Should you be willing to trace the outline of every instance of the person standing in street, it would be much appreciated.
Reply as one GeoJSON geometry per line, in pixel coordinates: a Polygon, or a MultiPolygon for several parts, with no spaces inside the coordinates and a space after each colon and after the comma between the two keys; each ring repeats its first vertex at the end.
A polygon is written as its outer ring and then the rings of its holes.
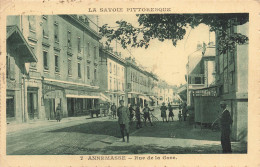
{"type": "Polygon", "coordinates": [[[166,107],[164,102],[163,102],[161,107],[160,108],[161,112],[161,116],[164,123],[164,119],[167,123],[167,117],[166,113],[167,107],[166,107]]]}
{"type": "Polygon", "coordinates": [[[137,129],[142,128],[141,121],[141,116],[140,109],[140,105],[138,102],[137,104],[135,112],[135,116],[137,121],[136,127],[137,129]]]}
{"type": "Polygon", "coordinates": [[[181,111],[180,109],[178,115],[179,121],[182,121],[182,116],[181,111]]]}
{"type": "Polygon", "coordinates": [[[171,116],[172,120],[173,122],[174,115],[173,111],[173,107],[170,105],[168,109],[169,111],[169,115],[168,120],[169,122],[171,116]]]}
{"type": "Polygon", "coordinates": [[[220,104],[221,109],[223,110],[220,118],[221,132],[221,142],[223,153],[232,153],[231,146],[230,136],[231,132],[231,126],[233,122],[233,121],[231,117],[230,112],[226,109],[227,105],[225,101],[221,101],[220,104]]]}
{"type": "Polygon", "coordinates": [[[116,119],[116,106],[114,102],[111,107],[112,114],[112,118],[115,119],[116,119]]]}
{"type": "Polygon", "coordinates": [[[135,111],[132,104],[131,103],[129,108],[130,116],[130,122],[134,121],[133,120],[134,115],[134,111],[135,111]]]}
{"type": "Polygon", "coordinates": [[[146,127],[146,122],[147,118],[150,123],[152,127],[153,125],[151,121],[150,115],[150,111],[153,111],[155,109],[151,109],[149,108],[147,103],[145,103],[145,106],[143,110],[144,116],[145,125],[146,127]]]}
{"type": "Polygon", "coordinates": [[[127,139],[128,144],[129,142],[129,118],[130,114],[128,109],[129,108],[124,106],[124,100],[120,100],[119,103],[120,103],[120,107],[117,110],[118,121],[120,128],[121,133],[123,140],[124,143],[125,141],[125,137],[124,139],[125,133],[126,131],[127,139]]]}
{"type": "Polygon", "coordinates": [[[56,108],[56,118],[57,122],[60,122],[61,120],[61,105],[60,102],[56,108]]]}

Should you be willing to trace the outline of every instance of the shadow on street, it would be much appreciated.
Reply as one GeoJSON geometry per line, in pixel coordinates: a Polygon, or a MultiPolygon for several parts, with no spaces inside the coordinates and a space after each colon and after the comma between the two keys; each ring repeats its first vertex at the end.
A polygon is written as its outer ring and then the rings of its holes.
{"type": "MultiPolygon", "coordinates": [[[[152,126],[148,123],[147,122],[147,126],[144,126],[135,133],[130,136],[154,137],[161,138],[171,138],[192,139],[198,140],[219,141],[220,139],[220,132],[214,132],[208,129],[193,128],[193,127],[186,122],[177,122],[179,121],[164,123],[160,121],[156,123],[156,126],[152,126]]],[[[113,136],[119,138],[121,138],[121,136],[119,128],[117,121],[93,121],[95,122],[91,122],[77,125],[50,131],[47,132],[51,132],[55,133],[60,132],[74,132],[89,134],[95,134],[113,136]]],[[[130,133],[134,132],[136,129],[136,122],[133,122],[130,127],[130,133]]]]}

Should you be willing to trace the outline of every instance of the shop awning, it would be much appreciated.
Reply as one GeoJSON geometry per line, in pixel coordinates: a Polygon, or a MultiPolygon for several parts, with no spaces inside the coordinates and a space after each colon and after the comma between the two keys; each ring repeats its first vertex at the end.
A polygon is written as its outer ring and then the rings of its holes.
{"type": "Polygon", "coordinates": [[[149,96],[150,99],[154,101],[157,101],[157,98],[153,96],[149,96]]]}
{"type": "Polygon", "coordinates": [[[105,95],[102,93],[100,93],[100,99],[103,101],[107,102],[111,102],[110,98],[109,98],[105,95]]]}
{"type": "Polygon", "coordinates": [[[8,48],[9,47],[13,48],[11,49],[16,49],[19,54],[19,56],[21,56],[23,61],[27,63],[30,62],[37,62],[37,59],[35,55],[31,49],[31,48],[25,39],[22,33],[16,25],[12,25],[14,26],[7,26],[7,32],[6,36],[8,48]]]}
{"type": "Polygon", "coordinates": [[[150,98],[149,97],[144,95],[140,95],[139,98],[141,98],[145,100],[150,101],[150,98]]]}
{"type": "Polygon", "coordinates": [[[88,91],[97,91],[99,88],[99,86],[93,86],[81,83],[70,82],[68,81],[57,80],[48,78],[44,78],[43,82],[45,85],[49,85],[55,88],[56,89],[62,88],[65,89],[81,90],[88,91]]]}
{"type": "Polygon", "coordinates": [[[101,97],[99,96],[94,96],[82,95],[68,94],[66,94],[66,97],[69,98],[85,98],[98,99],[101,97]]]}

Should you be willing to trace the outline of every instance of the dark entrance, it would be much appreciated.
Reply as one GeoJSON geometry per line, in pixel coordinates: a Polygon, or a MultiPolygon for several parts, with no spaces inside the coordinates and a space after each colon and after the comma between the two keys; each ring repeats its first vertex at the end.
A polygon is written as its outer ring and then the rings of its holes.
{"type": "Polygon", "coordinates": [[[39,118],[38,109],[38,88],[28,87],[27,90],[27,99],[28,115],[29,119],[32,119],[39,118]]]}

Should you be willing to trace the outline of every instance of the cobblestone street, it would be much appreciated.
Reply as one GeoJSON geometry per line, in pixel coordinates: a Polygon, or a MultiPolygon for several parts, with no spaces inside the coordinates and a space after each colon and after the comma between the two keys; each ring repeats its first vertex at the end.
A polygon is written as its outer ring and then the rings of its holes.
{"type": "MultiPolygon", "coordinates": [[[[195,128],[186,122],[180,122],[176,120],[173,122],[160,122],[155,126],[150,126],[149,124],[138,130],[135,127],[135,123],[132,124],[130,130],[130,143],[125,143],[121,141],[119,128],[116,120],[108,119],[108,117],[96,118],[91,119],[87,117],[76,117],[74,118],[66,118],[60,123],[51,121],[41,126],[36,126],[33,128],[26,128],[15,131],[11,131],[9,126],[9,131],[7,134],[7,154],[12,155],[78,155],[101,154],[174,154],[221,153],[220,136],[220,132],[214,132],[208,129],[195,128]]],[[[235,142],[232,142],[233,153],[247,153],[247,145],[235,142]]],[[[157,110],[155,114],[158,118],[159,113],[157,110]]],[[[178,113],[175,110],[175,115],[178,113]]]]}

